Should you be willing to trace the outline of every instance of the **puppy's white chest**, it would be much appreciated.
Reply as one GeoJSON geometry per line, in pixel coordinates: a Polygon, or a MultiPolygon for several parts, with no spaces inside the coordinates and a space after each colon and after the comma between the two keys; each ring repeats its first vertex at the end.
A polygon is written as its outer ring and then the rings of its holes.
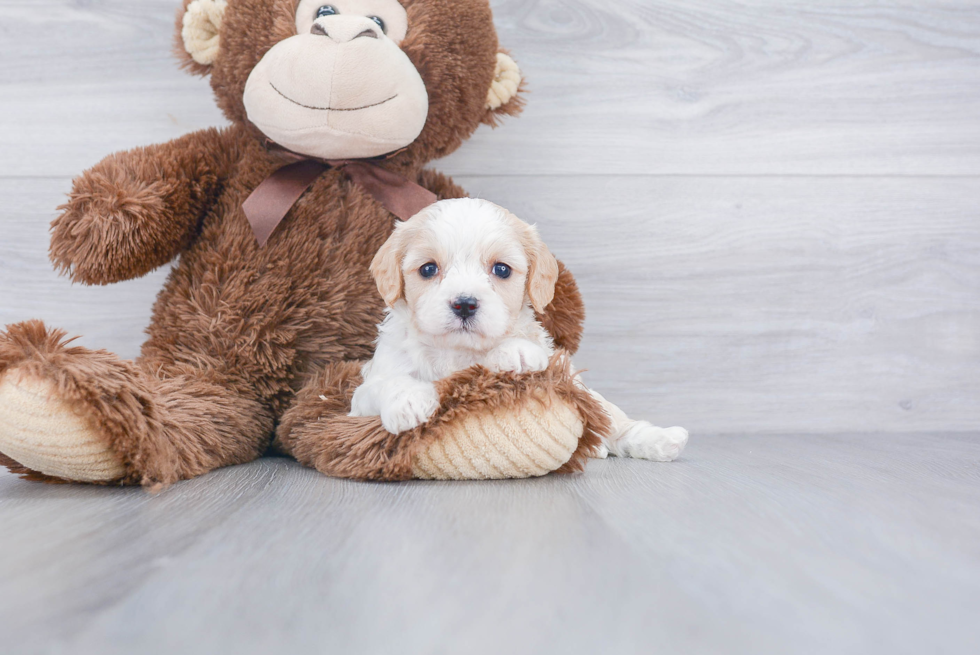
{"type": "Polygon", "coordinates": [[[433,382],[447,377],[459,371],[483,362],[483,354],[469,350],[460,350],[448,348],[439,348],[421,347],[417,353],[416,368],[418,377],[423,380],[433,382]]]}

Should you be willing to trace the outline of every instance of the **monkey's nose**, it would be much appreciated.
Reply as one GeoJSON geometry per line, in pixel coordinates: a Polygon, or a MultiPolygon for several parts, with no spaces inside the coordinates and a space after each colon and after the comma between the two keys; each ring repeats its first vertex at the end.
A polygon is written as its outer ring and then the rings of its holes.
{"type": "Polygon", "coordinates": [[[373,22],[367,19],[361,20],[350,20],[337,16],[333,16],[326,20],[314,22],[310,34],[325,36],[339,43],[345,43],[361,37],[379,39],[378,31],[373,22]]]}
{"type": "Polygon", "coordinates": [[[476,314],[479,304],[476,298],[469,296],[459,297],[452,301],[451,306],[453,313],[461,318],[468,318],[476,314]]]}

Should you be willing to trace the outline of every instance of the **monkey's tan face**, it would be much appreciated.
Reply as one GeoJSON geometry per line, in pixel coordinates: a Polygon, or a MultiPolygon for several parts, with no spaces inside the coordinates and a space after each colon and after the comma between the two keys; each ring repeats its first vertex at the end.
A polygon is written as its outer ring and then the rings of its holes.
{"type": "Polygon", "coordinates": [[[249,120],[275,143],[298,153],[328,159],[365,158],[386,154],[411,144],[422,132],[428,113],[428,97],[421,75],[399,46],[408,29],[406,11],[397,0],[300,0],[296,15],[297,34],[274,45],[254,68],[246,83],[244,101],[249,120]]]}

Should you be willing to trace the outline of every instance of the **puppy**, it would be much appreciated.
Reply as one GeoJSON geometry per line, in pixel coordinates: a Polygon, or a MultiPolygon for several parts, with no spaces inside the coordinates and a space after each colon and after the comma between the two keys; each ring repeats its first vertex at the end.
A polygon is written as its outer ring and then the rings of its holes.
{"type": "MultiPolygon", "coordinates": [[[[363,382],[353,394],[351,416],[379,416],[387,431],[397,434],[425,422],[440,405],[434,382],[477,363],[491,370],[521,372],[545,370],[554,351],[552,339],[535,317],[551,302],[559,272],[557,262],[538,235],[537,230],[500,207],[484,200],[458,199],[438,202],[398,226],[373,260],[371,270],[388,309],[380,328],[375,355],[362,369],[363,382]]],[[[590,389],[612,420],[598,458],[611,454],[661,461],[675,460],[688,440],[684,428],[658,428],[644,421],[635,421],[590,389]]]]}

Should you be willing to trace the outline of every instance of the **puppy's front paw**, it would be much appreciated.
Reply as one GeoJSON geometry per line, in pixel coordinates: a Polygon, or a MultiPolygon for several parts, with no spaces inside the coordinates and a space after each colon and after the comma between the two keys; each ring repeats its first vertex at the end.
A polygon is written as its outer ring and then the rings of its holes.
{"type": "Polygon", "coordinates": [[[494,371],[501,372],[505,371],[518,373],[539,371],[546,370],[550,358],[548,352],[541,346],[525,339],[511,339],[504,342],[494,349],[487,355],[486,362],[487,367],[494,371]]]}
{"type": "Polygon", "coordinates": [[[414,428],[428,420],[439,407],[439,397],[433,384],[418,384],[401,389],[390,398],[386,406],[382,407],[380,412],[382,424],[387,431],[393,434],[397,434],[414,428]]]}
{"type": "Polygon", "coordinates": [[[679,427],[662,428],[654,426],[645,421],[638,421],[623,436],[610,446],[610,451],[620,457],[628,457],[663,462],[672,461],[680,455],[688,440],[688,433],[686,429],[679,427]]]}

